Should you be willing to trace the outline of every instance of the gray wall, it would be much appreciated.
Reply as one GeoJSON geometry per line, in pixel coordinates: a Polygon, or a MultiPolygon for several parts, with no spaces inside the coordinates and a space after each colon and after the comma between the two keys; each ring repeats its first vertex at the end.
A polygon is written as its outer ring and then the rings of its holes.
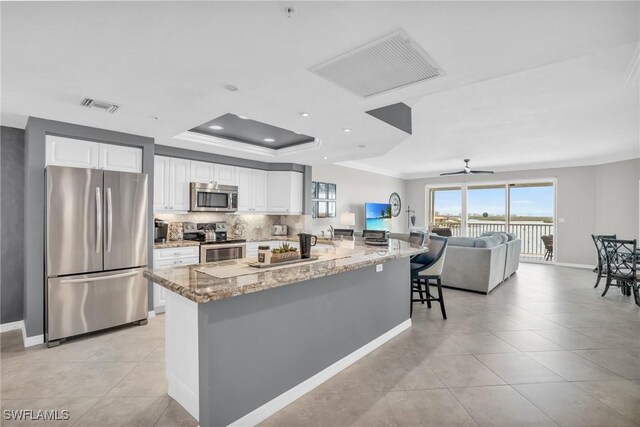
{"type": "Polygon", "coordinates": [[[22,320],[23,316],[23,262],[24,190],[24,158],[25,154],[24,139],[24,130],[5,127],[1,127],[0,142],[0,191],[1,195],[0,210],[0,245],[1,249],[0,264],[0,324],[22,320]]]}
{"type": "Polygon", "coordinates": [[[639,232],[639,199],[640,159],[624,161],[594,166],[559,168],[497,173],[493,176],[439,177],[408,180],[407,185],[407,201],[416,211],[417,219],[415,224],[423,227],[426,223],[426,208],[425,185],[430,184],[439,184],[455,182],[481,182],[557,178],[557,217],[565,219],[564,223],[556,224],[557,261],[561,263],[584,264],[596,264],[595,251],[590,234],[616,233],[621,237],[637,239],[639,232]]]}
{"type": "MultiPolygon", "coordinates": [[[[149,174],[149,220],[148,241],[149,263],[152,263],[153,243],[153,193],[154,139],[150,138],[44,119],[29,117],[25,131],[25,194],[24,209],[25,213],[24,242],[24,318],[27,336],[36,336],[44,333],[44,210],[45,193],[44,189],[45,147],[45,136],[49,134],[99,142],[139,147],[143,149],[143,157],[142,164],[143,172],[149,174]]],[[[149,309],[153,308],[153,288],[149,282],[149,309]]]]}
{"type": "Polygon", "coordinates": [[[199,421],[201,426],[221,426],[229,424],[309,378],[405,321],[409,318],[410,281],[409,258],[405,257],[384,263],[383,271],[378,273],[373,266],[268,290],[198,305],[199,375],[199,421]]]}

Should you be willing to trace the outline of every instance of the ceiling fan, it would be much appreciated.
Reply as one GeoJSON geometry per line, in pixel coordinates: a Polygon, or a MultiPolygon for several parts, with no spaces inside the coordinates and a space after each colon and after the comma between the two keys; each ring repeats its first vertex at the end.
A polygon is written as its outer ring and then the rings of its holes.
{"type": "Polygon", "coordinates": [[[465,165],[464,169],[460,171],[457,172],[441,173],[440,176],[461,175],[483,174],[494,174],[494,171],[490,171],[474,170],[470,169],[469,165],[470,159],[464,159],[465,165]]]}

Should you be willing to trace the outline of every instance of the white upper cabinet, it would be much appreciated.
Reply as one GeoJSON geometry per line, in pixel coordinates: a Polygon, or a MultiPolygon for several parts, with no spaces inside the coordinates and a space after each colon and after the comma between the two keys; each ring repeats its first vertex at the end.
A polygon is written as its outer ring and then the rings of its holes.
{"type": "Polygon", "coordinates": [[[169,188],[169,205],[171,210],[176,211],[189,211],[189,193],[190,171],[190,161],[188,160],[174,158],[170,158],[169,177],[170,175],[169,188]]]}
{"type": "Polygon", "coordinates": [[[46,138],[46,165],[66,166],[84,168],[91,168],[95,169],[99,167],[99,143],[81,140],[48,135],[46,138]]]}
{"type": "Polygon", "coordinates": [[[298,172],[278,171],[268,171],[268,212],[288,214],[298,214],[302,213],[303,199],[303,174],[298,172]]]}
{"type": "Polygon", "coordinates": [[[236,183],[238,187],[238,212],[249,212],[253,208],[252,203],[252,170],[245,168],[236,168],[236,183]]]}
{"type": "Polygon", "coordinates": [[[106,144],[99,144],[99,167],[106,170],[138,173],[142,172],[142,150],[139,148],[106,144]]]}
{"type": "Polygon", "coordinates": [[[155,156],[154,161],[154,211],[158,211],[169,210],[169,169],[170,157],[155,156]]]}
{"type": "Polygon", "coordinates": [[[267,186],[268,176],[266,171],[246,168],[236,168],[236,183],[238,187],[238,212],[267,212],[267,186]]]}
{"type": "Polygon", "coordinates": [[[268,175],[267,171],[261,170],[252,170],[252,197],[253,211],[264,212],[268,210],[268,190],[267,192],[268,184],[268,175]]]}
{"type": "Polygon", "coordinates": [[[237,167],[227,165],[215,164],[214,167],[215,177],[214,181],[221,185],[237,185],[236,172],[237,167]]]}
{"type": "Polygon", "coordinates": [[[134,147],[123,146],[48,135],[46,138],[46,165],[51,165],[98,169],[138,173],[142,172],[142,149],[134,147]]]}
{"type": "Polygon", "coordinates": [[[191,161],[190,171],[191,175],[191,182],[206,183],[215,183],[214,164],[205,162],[197,161],[191,161]]]}
{"type": "Polygon", "coordinates": [[[159,156],[155,156],[154,181],[154,211],[174,211],[185,212],[189,210],[189,183],[191,176],[191,162],[188,160],[159,156]]]}

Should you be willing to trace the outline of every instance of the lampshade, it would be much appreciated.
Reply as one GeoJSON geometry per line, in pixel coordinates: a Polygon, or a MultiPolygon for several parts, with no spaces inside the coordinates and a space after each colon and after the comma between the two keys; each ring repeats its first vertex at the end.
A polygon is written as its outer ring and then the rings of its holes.
{"type": "Polygon", "coordinates": [[[354,226],[355,224],[355,213],[350,213],[349,212],[341,214],[340,219],[340,224],[346,226],[354,226]]]}

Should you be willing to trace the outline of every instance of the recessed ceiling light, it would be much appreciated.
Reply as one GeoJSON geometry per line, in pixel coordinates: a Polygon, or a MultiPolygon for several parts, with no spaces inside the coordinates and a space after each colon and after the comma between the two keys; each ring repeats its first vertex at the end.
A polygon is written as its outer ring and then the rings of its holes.
{"type": "Polygon", "coordinates": [[[367,146],[364,144],[359,144],[358,147],[360,148],[364,148],[367,146]]]}
{"type": "Polygon", "coordinates": [[[241,119],[246,120],[248,119],[248,117],[240,115],[237,115],[237,117],[241,119]]]}
{"type": "Polygon", "coordinates": [[[266,142],[275,142],[275,139],[271,138],[264,138],[263,141],[266,142]]]}
{"type": "Polygon", "coordinates": [[[224,128],[224,127],[217,125],[213,125],[209,126],[210,129],[217,130],[223,130],[224,128]]]}
{"type": "Polygon", "coordinates": [[[351,132],[351,129],[347,128],[344,128],[343,131],[344,132],[348,133],[351,132]]]}
{"type": "Polygon", "coordinates": [[[306,112],[302,112],[299,114],[303,117],[309,117],[310,115],[310,113],[306,112]]]}
{"type": "Polygon", "coordinates": [[[227,84],[223,87],[228,90],[234,92],[239,90],[239,88],[235,85],[231,84],[227,84]]]}
{"type": "Polygon", "coordinates": [[[324,156],[323,159],[326,160],[329,158],[326,156],[324,156]]]}

